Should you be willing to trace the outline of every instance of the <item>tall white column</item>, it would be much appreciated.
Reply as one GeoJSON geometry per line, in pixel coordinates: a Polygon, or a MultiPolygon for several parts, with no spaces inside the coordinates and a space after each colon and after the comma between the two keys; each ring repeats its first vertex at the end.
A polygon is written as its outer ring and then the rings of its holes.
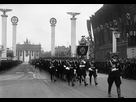
{"type": "Polygon", "coordinates": [[[55,25],[57,22],[58,21],[54,18],[52,18],[50,19],[51,27],[51,56],[55,56],[55,25]]]}
{"type": "Polygon", "coordinates": [[[12,43],[14,56],[16,56],[16,25],[13,25],[13,32],[12,43]]]}
{"type": "Polygon", "coordinates": [[[51,25],[51,56],[55,56],[55,25],[51,25]]]}
{"type": "Polygon", "coordinates": [[[76,53],[76,21],[77,17],[76,19],[75,16],[81,14],[79,13],[71,12],[67,12],[67,14],[70,14],[72,16],[71,21],[71,57],[75,57],[76,53]]]}
{"type": "Polygon", "coordinates": [[[76,18],[71,18],[71,57],[75,57],[76,51],[76,18]]]}
{"type": "Polygon", "coordinates": [[[117,53],[117,45],[115,36],[114,32],[115,34],[115,31],[112,31],[112,43],[113,41],[112,46],[112,53],[117,53]]]}
{"type": "Polygon", "coordinates": [[[9,16],[5,15],[1,15],[2,17],[2,43],[1,43],[3,46],[4,50],[2,54],[2,57],[5,58],[7,57],[7,52],[6,54],[7,50],[7,17],[9,16]]]}
{"type": "Polygon", "coordinates": [[[7,19],[8,15],[6,15],[6,12],[12,11],[12,9],[0,9],[1,12],[3,12],[3,15],[1,15],[2,19],[2,43],[1,43],[3,46],[4,50],[2,54],[2,58],[6,58],[7,56],[7,19]]]}
{"type": "Polygon", "coordinates": [[[12,43],[13,51],[14,57],[16,60],[16,36],[17,28],[16,30],[18,19],[16,16],[13,16],[11,19],[12,24],[13,26],[13,30],[12,43]]]}

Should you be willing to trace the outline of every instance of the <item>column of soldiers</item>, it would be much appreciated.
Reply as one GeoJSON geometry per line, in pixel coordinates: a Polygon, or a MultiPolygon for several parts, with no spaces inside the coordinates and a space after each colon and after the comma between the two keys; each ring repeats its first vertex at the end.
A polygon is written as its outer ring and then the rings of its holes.
{"type": "Polygon", "coordinates": [[[97,81],[97,75],[94,63],[89,63],[89,62],[82,59],[48,59],[40,58],[38,59],[34,59],[30,61],[30,64],[34,66],[40,70],[43,70],[49,73],[50,75],[51,81],[52,81],[56,82],[54,81],[60,80],[66,82],[67,80],[68,84],[69,85],[70,85],[74,86],[76,81],[78,81],[80,86],[82,83],[83,81],[84,86],[87,86],[88,84],[86,80],[87,72],[86,74],[87,70],[89,72],[90,80],[90,85],[92,84],[91,77],[94,76],[94,81],[96,86],[98,84],[97,81]]]}
{"type": "Polygon", "coordinates": [[[117,94],[119,98],[123,98],[121,95],[121,91],[120,86],[122,82],[121,81],[121,77],[131,79],[136,79],[136,59],[120,59],[117,57],[112,56],[112,59],[110,60],[98,60],[86,61],[82,59],[46,59],[44,58],[34,59],[30,61],[30,64],[34,66],[40,70],[43,70],[49,73],[50,75],[51,81],[56,82],[54,81],[60,80],[66,82],[68,82],[68,85],[70,85],[74,86],[77,81],[79,82],[79,85],[81,85],[83,81],[83,83],[86,87],[88,84],[86,80],[87,72],[89,72],[88,77],[89,75],[89,81],[91,86],[92,82],[92,76],[94,77],[94,81],[95,85],[98,85],[97,78],[97,72],[102,73],[108,74],[107,82],[108,84],[108,96],[111,97],[111,93],[112,85],[115,81],[115,84],[117,88],[117,94]]]}
{"type": "Polygon", "coordinates": [[[16,60],[0,60],[0,72],[1,74],[7,71],[8,71],[13,68],[17,66],[22,63],[22,61],[16,60]]]}
{"type": "MultiPolygon", "coordinates": [[[[121,76],[124,77],[125,77],[126,69],[125,70],[126,63],[129,67],[129,64],[120,59],[116,59],[119,57],[114,58],[114,55],[113,58],[110,60],[102,61],[98,60],[86,61],[82,59],[47,59],[41,58],[30,61],[30,64],[35,66],[35,68],[39,68],[41,70],[47,71],[50,75],[51,81],[53,81],[55,82],[56,80],[67,81],[69,86],[70,84],[73,86],[74,86],[76,81],[80,82],[79,83],[80,86],[82,83],[83,82],[86,87],[88,84],[86,80],[87,72],[88,71],[89,73],[88,75],[89,77],[90,86],[92,83],[92,76],[94,77],[94,81],[95,85],[98,85],[97,78],[97,71],[101,73],[105,73],[108,74],[108,80],[107,78],[108,88],[108,96],[111,97],[111,92],[112,84],[115,82],[117,89],[117,94],[119,98],[123,98],[121,95],[121,91],[120,86],[122,82],[121,81],[121,76]]],[[[134,71],[133,74],[135,74],[134,71]]],[[[130,61],[129,62],[130,64],[130,61]]],[[[134,62],[133,63],[134,65],[134,62]]]]}

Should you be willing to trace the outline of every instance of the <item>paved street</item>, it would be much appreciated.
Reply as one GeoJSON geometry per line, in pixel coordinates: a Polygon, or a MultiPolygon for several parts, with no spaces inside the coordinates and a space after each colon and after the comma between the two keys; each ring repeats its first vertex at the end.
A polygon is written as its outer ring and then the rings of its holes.
{"type": "MultiPolygon", "coordinates": [[[[34,69],[31,65],[24,63],[19,66],[8,72],[2,75],[0,75],[0,98],[108,98],[107,93],[107,75],[102,74],[98,74],[98,82],[99,82],[98,86],[95,86],[93,82],[92,85],[84,86],[82,83],[81,87],[77,81],[76,85],[74,87],[70,86],[68,86],[67,82],[63,82],[59,81],[55,82],[51,82],[50,79],[49,75],[47,73],[39,72],[39,71],[34,69]]],[[[122,95],[126,98],[136,98],[136,81],[134,80],[129,80],[123,79],[122,82],[123,83],[121,87],[122,91],[122,95]]],[[[117,98],[115,85],[113,85],[112,92],[112,98],[117,98]]],[[[88,82],[88,77],[87,80],[88,82]]]]}

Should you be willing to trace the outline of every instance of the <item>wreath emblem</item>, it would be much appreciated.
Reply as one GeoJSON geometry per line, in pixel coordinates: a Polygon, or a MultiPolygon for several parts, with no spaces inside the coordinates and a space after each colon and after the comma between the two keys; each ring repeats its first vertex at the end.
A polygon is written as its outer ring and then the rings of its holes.
{"type": "Polygon", "coordinates": [[[18,22],[18,18],[15,16],[14,15],[11,19],[11,22],[16,24],[18,22]]]}
{"type": "Polygon", "coordinates": [[[56,24],[57,22],[58,21],[54,18],[51,18],[50,21],[51,24],[56,24]]]}

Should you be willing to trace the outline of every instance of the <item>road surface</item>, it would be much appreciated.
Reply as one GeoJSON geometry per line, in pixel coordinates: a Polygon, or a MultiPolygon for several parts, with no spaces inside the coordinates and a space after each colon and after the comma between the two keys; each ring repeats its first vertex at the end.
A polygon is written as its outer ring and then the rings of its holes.
{"type": "MultiPolygon", "coordinates": [[[[40,72],[32,67],[32,66],[26,63],[23,63],[17,67],[1,75],[0,76],[0,98],[108,98],[107,91],[107,75],[102,74],[98,74],[98,86],[95,86],[93,82],[92,85],[85,86],[82,84],[81,86],[77,81],[76,84],[74,87],[67,84],[67,82],[60,82],[62,81],[52,82],[50,81],[50,77],[47,73],[43,72],[40,72]]],[[[121,87],[122,91],[122,95],[126,98],[136,98],[136,80],[130,80],[122,79],[122,83],[121,87]]],[[[113,85],[112,92],[112,98],[117,98],[116,89],[115,85],[113,85]]],[[[88,79],[87,77],[87,81],[89,81],[88,79]]]]}

